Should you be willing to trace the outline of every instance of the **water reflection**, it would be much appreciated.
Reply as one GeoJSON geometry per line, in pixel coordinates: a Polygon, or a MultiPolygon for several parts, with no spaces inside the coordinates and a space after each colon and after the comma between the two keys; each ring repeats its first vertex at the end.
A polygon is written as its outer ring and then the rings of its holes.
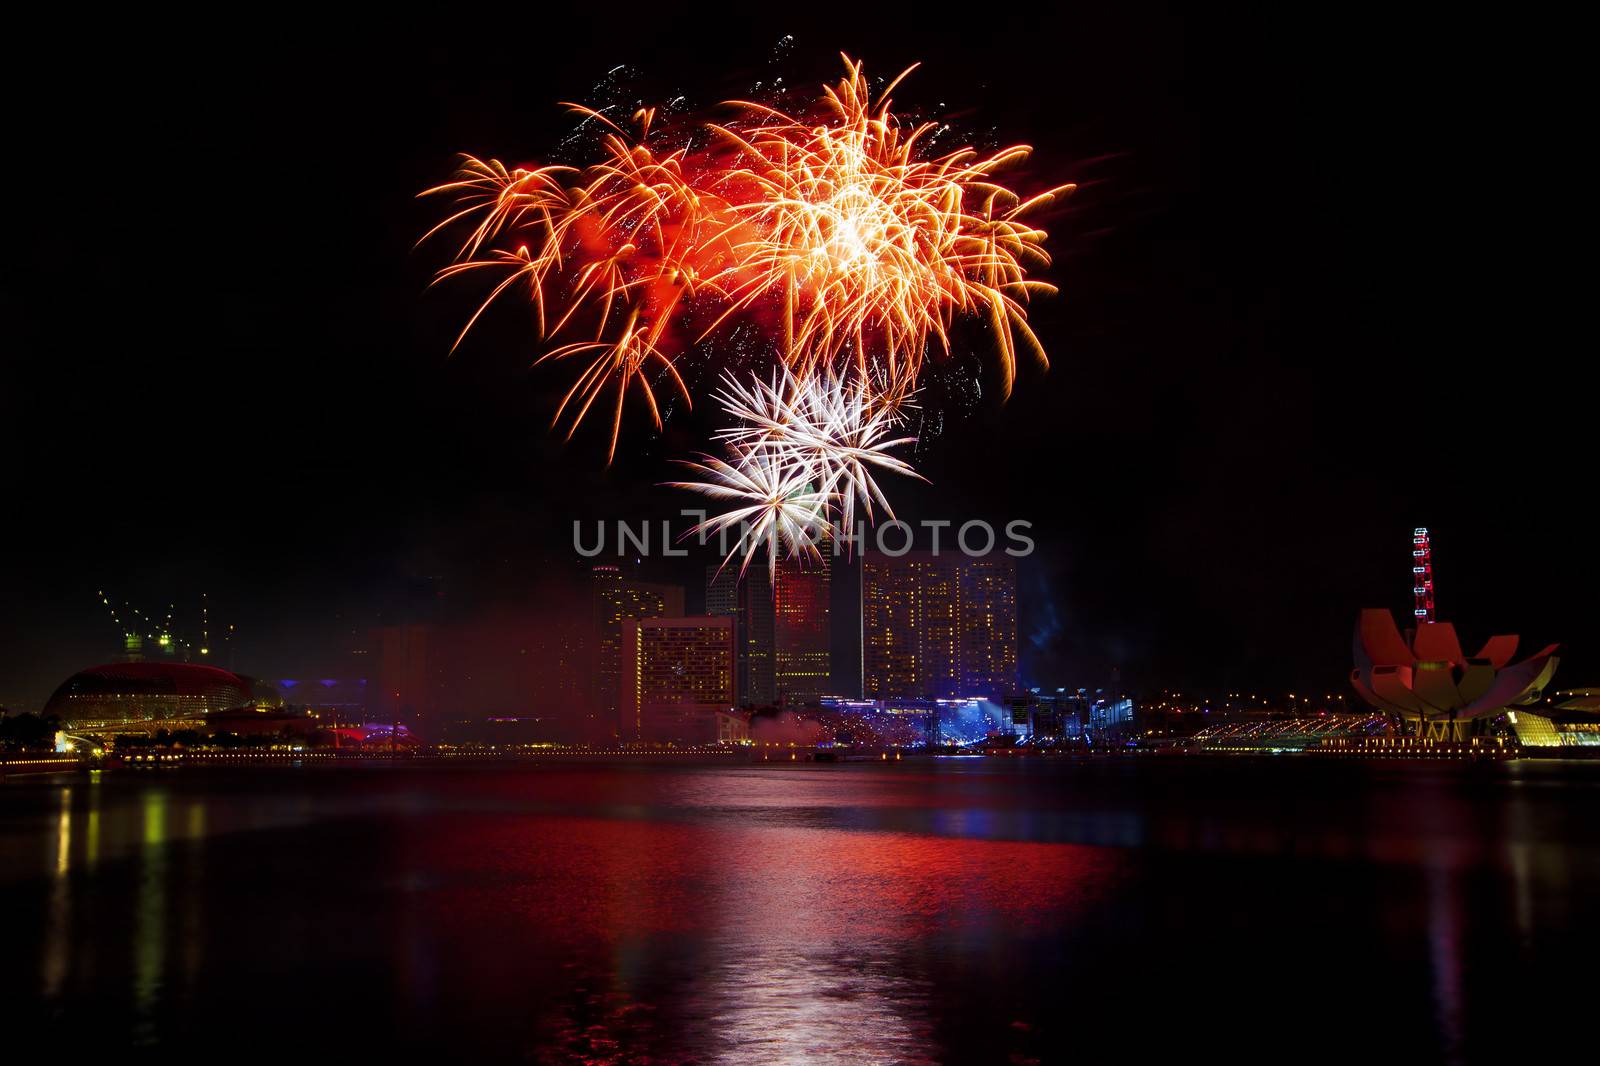
{"type": "Polygon", "coordinates": [[[202,974],[206,936],[206,919],[207,894],[204,890],[208,804],[202,799],[195,799],[188,803],[184,837],[184,862],[182,875],[178,882],[182,893],[178,916],[180,927],[177,938],[183,961],[183,991],[187,1002],[193,1002],[202,974]]]}
{"type": "Polygon", "coordinates": [[[87,872],[92,873],[98,864],[100,848],[100,805],[101,791],[99,787],[103,779],[102,771],[93,771],[90,776],[90,783],[88,788],[89,808],[87,815],[86,845],[84,863],[87,872]]]}
{"type": "Polygon", "coordinates": [[[683,998],[697,1006],[686,1026],[689,1045],[710,1049],[713,1060],[731,1063],[789,1061],[917,1061],[917,1049],[932,1048],[937,956],[922,950],[931,936],[958,952],[963,944],[1005,943],[1012,930],[1024,930],[1040,921],[1068,922],[1102,890],[1117,858],[1088,848],[878,834],[787,832],[723,835],[710,863],[730,873],[717,882],[709,903],[721,930],[683,998]]]}
{"type": "Polygon", "coordinates": [[[59,792],[59,807],[55,822],[55,866],[50,892],[46,940],[43,955],[42,979],[45,995],[52,998],[60,994],[69,964],[69,941],[71,934],[71,898],[69,882],[72,835],[72,810],[73,788],[62,788],[59,792]]]}
{"type": "Polygon", "coordinates": [[[723,944],[699,993],[707,995],[707,1012],[685,1032],[689,1043],[707,1048],[715,1062],[742,1063],[858,1061],[918,1061],[918,1049],[931,1048],[931,981],[925,974],[905,970],[903,955],[893,944],[879,941],[811,946],[810,950],[767,942],[735,940],[723,944]]]}
{"type": "MultiPolygon", "coordinates": [[[[1052,1060],[1066,1046],[1086,1056],[1137,1036],[1145,1050],[1186,1050],[1188,1029],[1147,1026],[1151,1002],[1194,1018],[1224,1020],[1260,1041],[1301,1039],[1307,1002],[1380,1004],[1387,1048],[1431,1060],[1493,1047],[1503,995],[1595,947],[1581,908],[1600,885],[1600,788],[1559,787],[1600,769],[1319,768],[1306,763],[1209,769],[1128,764],[790,769],[601,767],[134,775],[6,785],[0,823],[0,908],[20,917],[8,948],[33,964],[0,970],[0,997],[88,1048],[159,1044],[168,1055],[248,1032],[255,1051],[311,1036],[323,1050],[546,1061],[841,1061],[1052,1060]]],[[[1328,1048],[1360,1046],[1354,1032],[1321,1034],[1328,1048]]]]}
{"type": "Polygon", "coordinates": [[[133,999],[137,1021],[133,1035],[136,1043],[145,1044],[155,1042],[154,1016],[162,986],[166,947],[166,925],[168,862],[166,847],[167,794],[163,789],[153,788],[144,793],[142,807],[142,849],[140,854],[138,891],[133,921],[132,942],[134,954],[133,999]]]}

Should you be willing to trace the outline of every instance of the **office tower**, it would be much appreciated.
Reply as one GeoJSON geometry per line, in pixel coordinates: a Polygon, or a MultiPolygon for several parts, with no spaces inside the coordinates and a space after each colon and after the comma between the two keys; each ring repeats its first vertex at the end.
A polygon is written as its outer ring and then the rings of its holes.
{"type": "Polygon", "coordinates": [[[734,700],[734,628],[731,616],[630,619],[622,623],[619,736],[628,741],[707,743],[719,738],[718,714],[731,714],[734,700]]]}
{"type": "Polygon", "coordinates": [[[863,556],[861,601],[863,697],[871,699],[983,697],[997,700],[1012,694],[1016,685],[1016,599],[1014,561],[1009,556],[973,558],[953,553],[910,553],[897,557],[875,554],[863,556]]]}
{"type": "Polygon", "coordinates": [[[592,573],[592,694],[589,710],[589,734],[610,735],[616,730],[619,719],[619,694],[623,674],[622,651],[624,622],[652,618],[681,618],[683,614],[683,591],[681,587],[640,582],[623,576],[619,566],[605,564],[594,566],[592,573]]]}
{"type": "Polygon", "coordinates": [[[742,582],[740,590],[741,630],[739,635],[740,677],[739,697],[741,705],[761,707],[774,705],[777,700],[774,651],[774,588],[766,570],[752,567],[742,582]]]}
{"type": "Polygon", "coordinates": [[[775,703],[773,664],[773,588],[765,566],[754,566],[741,577],[737,564],[707,566],[706,615],[734,618],[736,693],[737,703],[742,706],[766,706],[775,703]]]}
{"type": "Polygon", "coordinates": [[[960,666],[960,696],[1002,700],[1017,691],[1017,608],[1015,567],[1013,558],[999,555],[963,559],[960,568],[959,636],[960,666]]]}
{"type": "Polygon", "coordinates": [[[731,562],[724,564],[710,564],[706,566],[705,614],[712,616],[737,617],[739,605],[740,573],[737,564],[731,562]]]}
{"type": "Polygon", "coordinates": [[[821,560],[793,557],[779,562],[772,590],[772,629],[773,673],[776,701],[787,705],[803,704],[814,701],[829,690],[831,678],[831,574],[834,556],[825,548],[821,560]]]}
{"type": "Polygon", "coordinates": [[[862,557],[863,694],[867,698],[951,698],[959,696],[960,582],[959,556],[918,554],[899,557],[872,555],[862,557]]]}

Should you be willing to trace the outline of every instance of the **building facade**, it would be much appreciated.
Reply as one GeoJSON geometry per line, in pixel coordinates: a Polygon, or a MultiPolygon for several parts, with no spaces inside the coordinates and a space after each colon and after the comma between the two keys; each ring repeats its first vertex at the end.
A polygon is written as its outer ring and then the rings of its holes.
{"type": "Polygon", "coordinates": [[[585,732],[599,734],[611,731],[622,719],[619,700],[624,671],[623,652],[624,628],[627,622],[647,619],[683,617],[683,591],[681,587],[636,581],[625,577],[618,566],[606,564],[592,567],[592,670],[593,694],[588,703],[590,726],[585,732]]]}
{"type": "Polygon", "coordinates": [[[102,665],[77,673],[58,687],[44,708],[44,714],[54,716],[70,726],[87,727],[182,720],[197,721],[210,714],[252,704],[256,698],[251,680],[215,667],[189,663],[135,662],[102,665]]]}
{"type": "Polygon", "coordinates": [[[622,672],[617,701],[620,709],[618,733],[625,741],[661,743],[714,743],[727,734],[727,715],[732,715],[734,700],[734,629],[732,617],[707,615],[671,618],[628,619],[622,623],[621,663],[622,672]]]}
{"type": "Polygon", "coordinates": [[[776,701],[774,678],[774,615],[773,586],[764,567],[753,567],[741,576],[737,566],[716,564],[706,567],[706,614],[713,616],[725,616],[734,619],[736,698],[740,706],[770,706],[776,701]]]}
{"type": "Polygon", "coordinates": [[[712,616],[737,617],[739,609],[740,588],[742,584],[739,568],[730,562],[723,564],[710,564],[706,566],[705,613],[712,616]]]}
{"type": "MultiPolygon", "coordinates": [[[[832,660],[831,647],[831,586],[833,555],[825,549],[820,561],[796,557],[779,561],[771,590],[772,614],[772,651],[774,702],[785,705],[814,704],[831,689],[832,660]]],[[[753,575],[748,585],[760,585],[763,575],[753,575]]]]}
{"type": "Polygon", "coordinates": [[[1017,598],[1014,560],[1006,556],[974,558],[954,553],[909,553],[903,556],[867,555],[862,558],[861,613],[862,635],[862,696],[867,699],[950,699],[975,697],[1000,700],[1014,693],[1017,686],[1017,598]]]}
{"type": "Polygon", "coordinates": [[[1014,559],[1004,556],[987,556],[976,558],[964,558],[960,566],[960,591],[958,605],[960,668],[960,695],[1002,699],[1014,693],[1018,687],[1017,636],[1017,591],[1014,559]]]}

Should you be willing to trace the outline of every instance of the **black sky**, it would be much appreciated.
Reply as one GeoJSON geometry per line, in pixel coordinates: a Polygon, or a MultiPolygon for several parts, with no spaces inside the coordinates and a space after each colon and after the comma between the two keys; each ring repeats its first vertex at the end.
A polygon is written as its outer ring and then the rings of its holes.
{"type": "Polygon", "coordinates": [[[905,518],[1031,519],[1040,552],[1023,567],[1023,670],[1029,681],[1199,688],[1341,688],[1358,607],[1406,608],[1409,530],[1433,527],[1441,613],[1471,642],[1497,630],[1569,645],[1560,687],[1600,683],[1597,577],[1583,506],[1594,490],[1593,366],[1580,276],[1566,265],[1589,225],[1573,191],[1578,71],[1560,26],[1334,9],[1297,15],[1056,4],[1041,15],[1014,6],[938,20],[689,15],[597,7],[588,22],[444,13],[347,26],[316,19],[231,28],[149,20],[47,27],[24,45],[8,77],[13,283],[5,290],[9,342],[3,366],[4,523],[11,546],[0,566],[0,705],[33,708],[71,671],[114,655],[117,636],[95,590],[154,606],[209,594],[217,613],[241,625],[237,667],[266,677],[328,671],[367,624],[518,598],[549,569],[569,569],[571,521],[670,514],[686,500],[658,487],[709,425],[697,414],[656,440],[635,427],[609,472],[596,432],[563,449],[545,433],[559,376],[526,368],[536,349],[525,318],[506,311],[447,359],[454,332],[481,292],[426,289],[445,251],[412,244],[435,217],[414,193],[448,176],[457,151],[524,161],[544,158],[572,125],[556,102],[587,99],[615,67],[639,90],[714,104],[770,77],[833,79],[843,49],[883,76],[922,61],[898,101],[959,119],[978,139],[1032,142],[1038,180],[1078,180],[1081,191],[1049,221],[1061,295],[1033,316],[1054,367],[1027,371],[1002,405],[991,380],[920,458],[932,486],[900,489],[905,518]]]}

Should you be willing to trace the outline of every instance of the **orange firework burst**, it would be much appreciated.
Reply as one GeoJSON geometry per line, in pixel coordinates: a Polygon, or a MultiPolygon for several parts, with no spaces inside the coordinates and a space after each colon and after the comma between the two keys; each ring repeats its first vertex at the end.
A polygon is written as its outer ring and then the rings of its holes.
{"type": "Polygon", "coordinates": [[[775,313],[782,317],[780,358],[798,381],[820,374],[852,377],[891,413],[914,393],[923,358],[931,347],[949,352],[949,328],[958,315],[985,316],[996,335],[1006,390],[1014,380],[1019,349],[1045,356],[1027,321],[1028,299],[1054,288],[1027,275],[1048,263],[1043,232],[1022,217],[1072,188],[1065,185],[1025,199],[998,182],[996,172],[1027,157],[1025,145],[985,155],[969,148],[937,156],[922,149],[934,125],[901,126],[887,98],[909,69],[874,104],[861,64],[845,57],[847,75],[824,92],[820,115],[801,119],[753,102],[735,102],[733,120],[703,127],[715,136],[710,148],[652,148],[652,111],[637,112],[631,133],[589,108],[574,109],[607,127],[602,160],[588,167],[513,168],[469,157],[454,180],[429,191],[455,196],[456,209],[432,232],[458,225],[471,227],[445,277],[487,269],[505,273],[462,334],[497,297],[526,283],[544,336],[563,340],[536,361],[574,361],[580,369],[555,414],[571,434],[610,389],[610,455],[614,458],[627,394],[640,391],[658,429],[662,421],[656,390],[665,386],[690,401],[689,391],[674,364],[680,355],[742,316],[775,313]]]}
{"type": "Polygon", "coordinates": [[[806,122],[754,103],[738,103],[744,122],[714,127],[738,149],[742,164],[720,183],[731,189],[751,189],[754,195],[735,197],[732,210],[751,236],[737,246],[747,279],[731,287],[736,308],[781,293],[785,314],[784,359],[802,379],[819,370],[836,370],[847,355],[865,380],[877,380],[892,399],[912,391],[930,339],[948,351],[948,326],[957,313],[987,313],[998,337],[1007,391],[1014,377],[1018,339],[1044,361],[1044,350],[1026,323],[1026,301],[1033,292],[1055,292],[1052,286],[1027,278],[1028,268],[1047,265],[1043,231],[1020,220],[1024,214],[1072,188],[1062,186],[1026,200],[993,180],[994,171],[1026,158],[1031,149],[1019,145],[986,157],[969,148],[927,159],[919,158],[919,143],[936,127],[930,122],[903,132],[891,112],[889,94],[914,68],[901,73],[874,108],[860,64],[845,57],[848,76],[825,92],[828,115],[822,122],[806,122]]]}

